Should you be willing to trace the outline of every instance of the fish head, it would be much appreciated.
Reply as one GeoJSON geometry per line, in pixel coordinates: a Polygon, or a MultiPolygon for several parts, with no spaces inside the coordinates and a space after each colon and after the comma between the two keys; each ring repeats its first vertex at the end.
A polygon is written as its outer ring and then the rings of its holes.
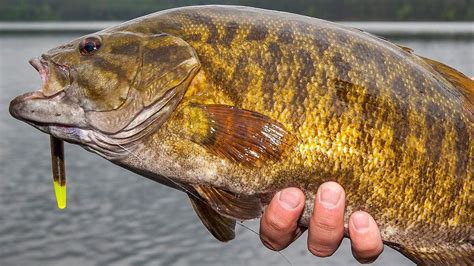
{"type": "Polygon", "coordinates": [[[12,116],[34,126],[42,131],[64,140],[79,144],[102,155],[112,155],[119,152],[121,148],[135,144],[146,135],[160,127],[170,115],[180,101],[187,87],[201,65],[193,48],[187,43],[178,37],[166,34],[147,35],[142,33],[105,31],[77,39],[48,51],[38,58],[31,59],[30,63],[40,74],[43,84],[40,90],[18,96],[10,104],[10,112],[12,116]]]}

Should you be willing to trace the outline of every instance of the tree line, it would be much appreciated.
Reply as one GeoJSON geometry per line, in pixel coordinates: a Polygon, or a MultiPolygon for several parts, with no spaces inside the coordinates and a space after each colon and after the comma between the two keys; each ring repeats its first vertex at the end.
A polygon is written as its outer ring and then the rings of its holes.
{"type": "Polygon", "coordinates": [[[126,20],[164,9],[182,6],[208,4],[226,4],[251,6],[291,12],[330,20],[363,21],[474,21],[474,0],[311,0],[223,0],[219,1],[211,0],[204,1],[200,0],[172,0],[166,1],[152,0],[43,0],[0,0],[0,21],[20,21],[71,20],[81,21],[88,20],[126,20]]]}

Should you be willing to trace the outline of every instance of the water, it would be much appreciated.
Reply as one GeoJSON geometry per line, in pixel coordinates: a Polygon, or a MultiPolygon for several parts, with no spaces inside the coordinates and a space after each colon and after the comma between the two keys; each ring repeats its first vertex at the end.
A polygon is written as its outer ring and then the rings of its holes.
{"type": "MultiPolygon", "coordinates": [[[[163,265],[288,265],[281,255],[266,249],[255,234],[241,227],[237,227],[237,238],[229,243],[221,243],[213,239],[195,215],[185,194],[172,190],[120,168],[78,147],[66,144],[66,167],[68,179],[68,207],[63,211],[57,210],[54,196],[50,169],[49,140],[48,136],[19,121],[12,119],[8,113],[8,103],[15,95],[38,88],[41,83],[38,73],[28,64],[27,60],[50,48],[77,37],[71,34],[56,35],[0,35],[0,206],[0,265],[163,265]]],[[[402,39],[397,42],[412,48],[418,53],[444,62],[474,77],[474,39],[457,40],[441,39],[420,40],[414,39],[402,39]]],[[[282,253],[295,265],[319,264],[324,265],[357,265],[356,261],[352,258],[349,241],[345,240],[334,256],[322,259],[313,256],[306,250],[306,234],[282,253]]],[[[375,265],[412,265],[411,261],[387,247],[375,265]]],[[[258,221],[244,223],[258,232],[258,221]]]]}

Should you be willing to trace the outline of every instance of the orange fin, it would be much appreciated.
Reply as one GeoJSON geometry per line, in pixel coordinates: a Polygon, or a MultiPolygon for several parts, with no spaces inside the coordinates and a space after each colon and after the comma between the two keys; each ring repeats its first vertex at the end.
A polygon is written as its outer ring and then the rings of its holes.
{"type": "Polygon", "coordinates": [[[206,200],[213,209],[222,215],[232,219],[247,220],[257,218],[261,216],[262,210],[263,207],[259,198],[255,196],[238,195],[216,188],[210,186],[196,185],[194,187],[198,194],[206,200]]]}
{"type": "Polygon", "coordinates": [[[269,161],[278,161],[293,143],[293,138],[281,123],[259,113],[230,106],[217,104],[207,105],[193,104],[191,107],[196,109],[192,113],[204,113],[198,117],[207,121],[198,123],[207,125],[194,133],[193,140],[217,155],[222,156],[236,162],[249,166],[260,166],[269,161]]]}
{"type": "Polygon", "coordinates": [[[455,69],[437,61],[427,58],[419,56],[435,70],[439,73],[447,80],[451,83],[457,88],[464,98],[464,107],[468,114],[472,120],[474,117],[474,80],[471,79],[455,69]]]}
{"type": "Polygon", "coordinates": [[[204,199],[197,199],[194,195],[189,195],[192,205],[196,213],[204,225],[215,238],[220,241],[225,242],[229,241],[235,238],[235,220],[222,216],[202,201],[204,199]]]}

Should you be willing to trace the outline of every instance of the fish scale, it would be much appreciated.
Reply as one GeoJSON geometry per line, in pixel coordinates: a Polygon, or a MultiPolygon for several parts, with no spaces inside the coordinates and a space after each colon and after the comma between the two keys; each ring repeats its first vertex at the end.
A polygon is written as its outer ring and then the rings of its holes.
{"type": "Polygon", "coordinates": [[[21,96],[12,102],[9,112],[60,139],[77,143],[123,167],[159,182],[186,192],[203,223],[218,240],[227,241],[234,237],[235,220],[256,218],[277,191],[290,186],[300,187],[306,195],[305,210],[299,222],[301,226],[308,226],[318,185],[327,181],[336,181],[346,189],[346,221],[352,211],[365,210],[373,216],[380,228],[383,241],[418,263],[472,264],[474,259],[473,236],[474,207],[473,202],[473,119],[474,83],[462,74],[440,63],[416,55],[413,51],[364,32],[321,20],[287,13],[252,8],[228,6],[199,6],[162,11],[89,35],[104,43],[95,54],[80,56],[71,47],[81,46],[82,38],[47,53],[47,57],[69,67],[88,73],[82,64],[88,64],[96,79],[89,79],[87,74],[79,74],[64,91],[87,92],[66,95],[75,99],[69,105],[86,111],[86,118],[79,130],[81,134],[60,133],[33,121],[42,120],[27,112],[29,98],[21,96]],[[112,105],[114,110],[103,110],[112,105]]]}
{"type": "MultiPolygon", "coordinates": [[[[473,124],[465,117],[459,100],[447,95],[445,87],[450,85],[439,81],[434,71],[419,66],[420,60],[416,56],[389,43],[367,34],[353,30],[337,28],[330,24],[298,17],[290,20],[280,19],[278,14],[262,12],[256,20],[244,11],[226,10],[179,10],[169,15],[171,23],[180,23],[183,27],[177,32],[171,31],[190,43],[197,51],[208,81],[201,87],[222,92],[223,97],[215,99],[215,103],[224,102],[261,113],[283,123],[299,141],[294,151],[281,162],[251,173],[237,169],[229,170],[234,178],[241,178],[243,183],[260,187],[259,178],[269,186],[266,190],[276,190],[289,185],[306,183],[306,193],[314,193],[320,183],[331,180],[337,181],[346,188],[349,210],[366,209],[376,218],[386,242],[410,242],[394,234],[411,226],[409,237],[427,238],[422,227],[432,225],[438,226],[430,229],[441,232],[462,231],[472,235],[472,136],[469,130],[473,124]],[[461,154],[452,148],[462,137],[470,147],[461,154]],[[463,130],[456,131],[456,119],[467,125],[463,130]],[[311,72],[306,71],[309,63],[317,71],[311,72]],[[429,119],[436,119],[437,123],[426,124],[429,119]],[[299,51],[304,51],[305,56],[298,59],[299,51]],[[275,60],[275,49],[282,53],[275,60]],[[464,163],[467,167],[453,167],[464,163]],[[403,197],[396,196],[405,190],[403,197]],[[456,169],[464,169],[461,175],[456,169]]],[[[168,25],[158,19],[159,29],[166,29],[168,25]]],[[[309,197],[306,208],[311,210],[313,197],[309,197]]],[[[196,100],[188,93],[189,101],[196,100]]],[[[303,216],[302,221],[308,221],[308,216],[303,216]]],[[[436,249],[431,243],[429,248],[436,249]]]]}

